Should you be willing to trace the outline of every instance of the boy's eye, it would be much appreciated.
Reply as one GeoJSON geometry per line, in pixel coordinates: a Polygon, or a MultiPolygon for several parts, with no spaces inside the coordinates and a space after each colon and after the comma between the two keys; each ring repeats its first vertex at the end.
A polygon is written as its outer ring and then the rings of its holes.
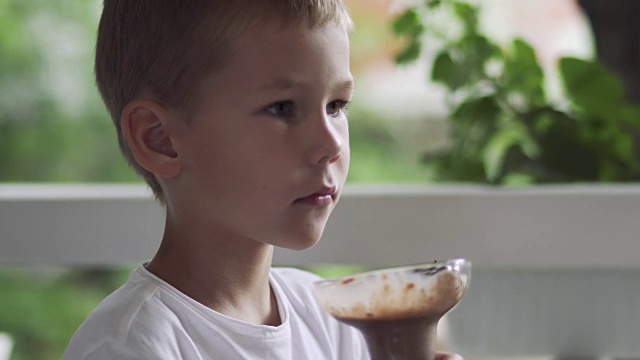
{"type": "Polygon", "coordinates": [[[283,101],[272,104],[265,109],[271,114],[278,117],[292,117],[294,114],[294,106],[293,102],[289,101],[283,101]]]}
{"type": "Polygon", "coordinates": [[[348,101],[340,100],[335,100],[326,105],[326,110],[327,114],[333,117],[337,117],[338,116],[346,109],[349,102],[348,101]]]}

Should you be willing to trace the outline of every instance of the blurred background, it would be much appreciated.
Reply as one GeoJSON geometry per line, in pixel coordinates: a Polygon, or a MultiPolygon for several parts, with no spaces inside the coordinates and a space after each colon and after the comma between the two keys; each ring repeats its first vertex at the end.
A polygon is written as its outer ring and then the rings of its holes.
{"type": "MultiPolygon", "coordinates": [[[[500,0],[471,1],[348,0],[357,27],[352,36],[352,70],[357,82],[356,94],[349,111],[352,155],[349,183],[410,183],[467,182],[508,186],[576,182],[635,182],[640,178],[637,143],[640,93],[640,34],[636,22],[640,2],[621,0],[540,0],[536,1],[500,0]]],[[[0,183],[141,183],[119,155],[114,128],[95,88],[92,68],[95,34],[101,8],[99,0],[0,0],[0,183]]],[[[5,337],[11,339],[11,360],[60,358],[73,332],[98,302],[125,281],[133,267],[65,268],[44,264],[40,266],[0,265],[0,351],[0,360],[5,337]]],[[[325,276],[359,270],[363,267],[324,267],[311,269],[325,276]]]]}

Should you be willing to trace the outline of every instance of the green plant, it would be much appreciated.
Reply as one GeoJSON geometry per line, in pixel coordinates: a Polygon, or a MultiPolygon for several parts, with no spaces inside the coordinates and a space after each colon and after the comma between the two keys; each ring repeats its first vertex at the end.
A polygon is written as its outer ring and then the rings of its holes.
{"type": "Polygon", "coordinates": [[[560,182],[631,181],[640,180],[639,152],[634,146],[634,139],[640,132],[640,107],[626,102],[622,83],[606,69],[594,61],[563,57],[559,62],[559,73],[564,89],[565,102],[554,103],[546,96],[544,82],[545,74],[532,47],[522,39],[514,39],[508,47],[502,48],[480,32],[478,23],[479,7],[462,1],[429,0],[408,9],[394,20],[393,29],[395,33],[407,39],[407,46],[396,57],[397,64],[406,64],[418,60],[426,42],[441,44],[432,63],[431,79],[447,88],[451,135],[450,146],[435,153],[425,154],[425,161],[438,181],[470,181],[494,184],[523,184],[560,182]],[[458,31],[442,30],[432,16],[447,11],[459,26],[458,31]]]}
{"type": "Polygon", "coordinates": [[[11,360],[38,360],[61,359],[64,351],[73,334],[90,312],[100,301],[124,282],[132,269],[74,269],[68,270],[44,268],[14,268],[0,267],[0,288],[3,295],[0,299],[0,332],[7,332],[15,343],[11,356],[11,360]]]}
{"type": "Polygon", "coordinates": [[[139,181],[120,155],[113,126],[95,88],[92,71],[94,34],[99,14],[96,0],[62,1],[35,0],[31,1],[9,0],[0,0],[0,99],[0,182],[53,182],[72,181],[76,182],[139,181]]]}

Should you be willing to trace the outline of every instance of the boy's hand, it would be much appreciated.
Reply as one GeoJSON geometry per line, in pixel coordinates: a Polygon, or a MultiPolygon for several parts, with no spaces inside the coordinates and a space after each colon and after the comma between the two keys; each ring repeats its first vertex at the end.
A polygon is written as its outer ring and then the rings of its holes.
{"type": "Polygon", "coordinates": [[[439,352],[437,354],[436,352],[435,360],[463,360],[463,359],[460,355],[451,353],[439,352]]]}

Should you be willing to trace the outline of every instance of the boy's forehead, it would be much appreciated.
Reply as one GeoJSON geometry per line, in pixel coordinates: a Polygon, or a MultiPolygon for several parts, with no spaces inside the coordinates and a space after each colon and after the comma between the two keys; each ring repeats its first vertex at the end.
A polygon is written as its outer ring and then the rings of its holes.
{"type": "Polygon", "coordinates": [[[218,74],[211,74],[213,78],[235,78],[235,82],[248,82],[260,90],[284,90],[308,84],[314,80],[316,75],[306,70],[313,65],[329,76],[336,87],[353,88],[353,80],[350,72],[348,34],[338,24],[330,23],[311,27],[303,23],[290,24],[283,26],[278,22],[262,22],[248,28],[237,36],[231,47],[227,63],[218,74]]]}

